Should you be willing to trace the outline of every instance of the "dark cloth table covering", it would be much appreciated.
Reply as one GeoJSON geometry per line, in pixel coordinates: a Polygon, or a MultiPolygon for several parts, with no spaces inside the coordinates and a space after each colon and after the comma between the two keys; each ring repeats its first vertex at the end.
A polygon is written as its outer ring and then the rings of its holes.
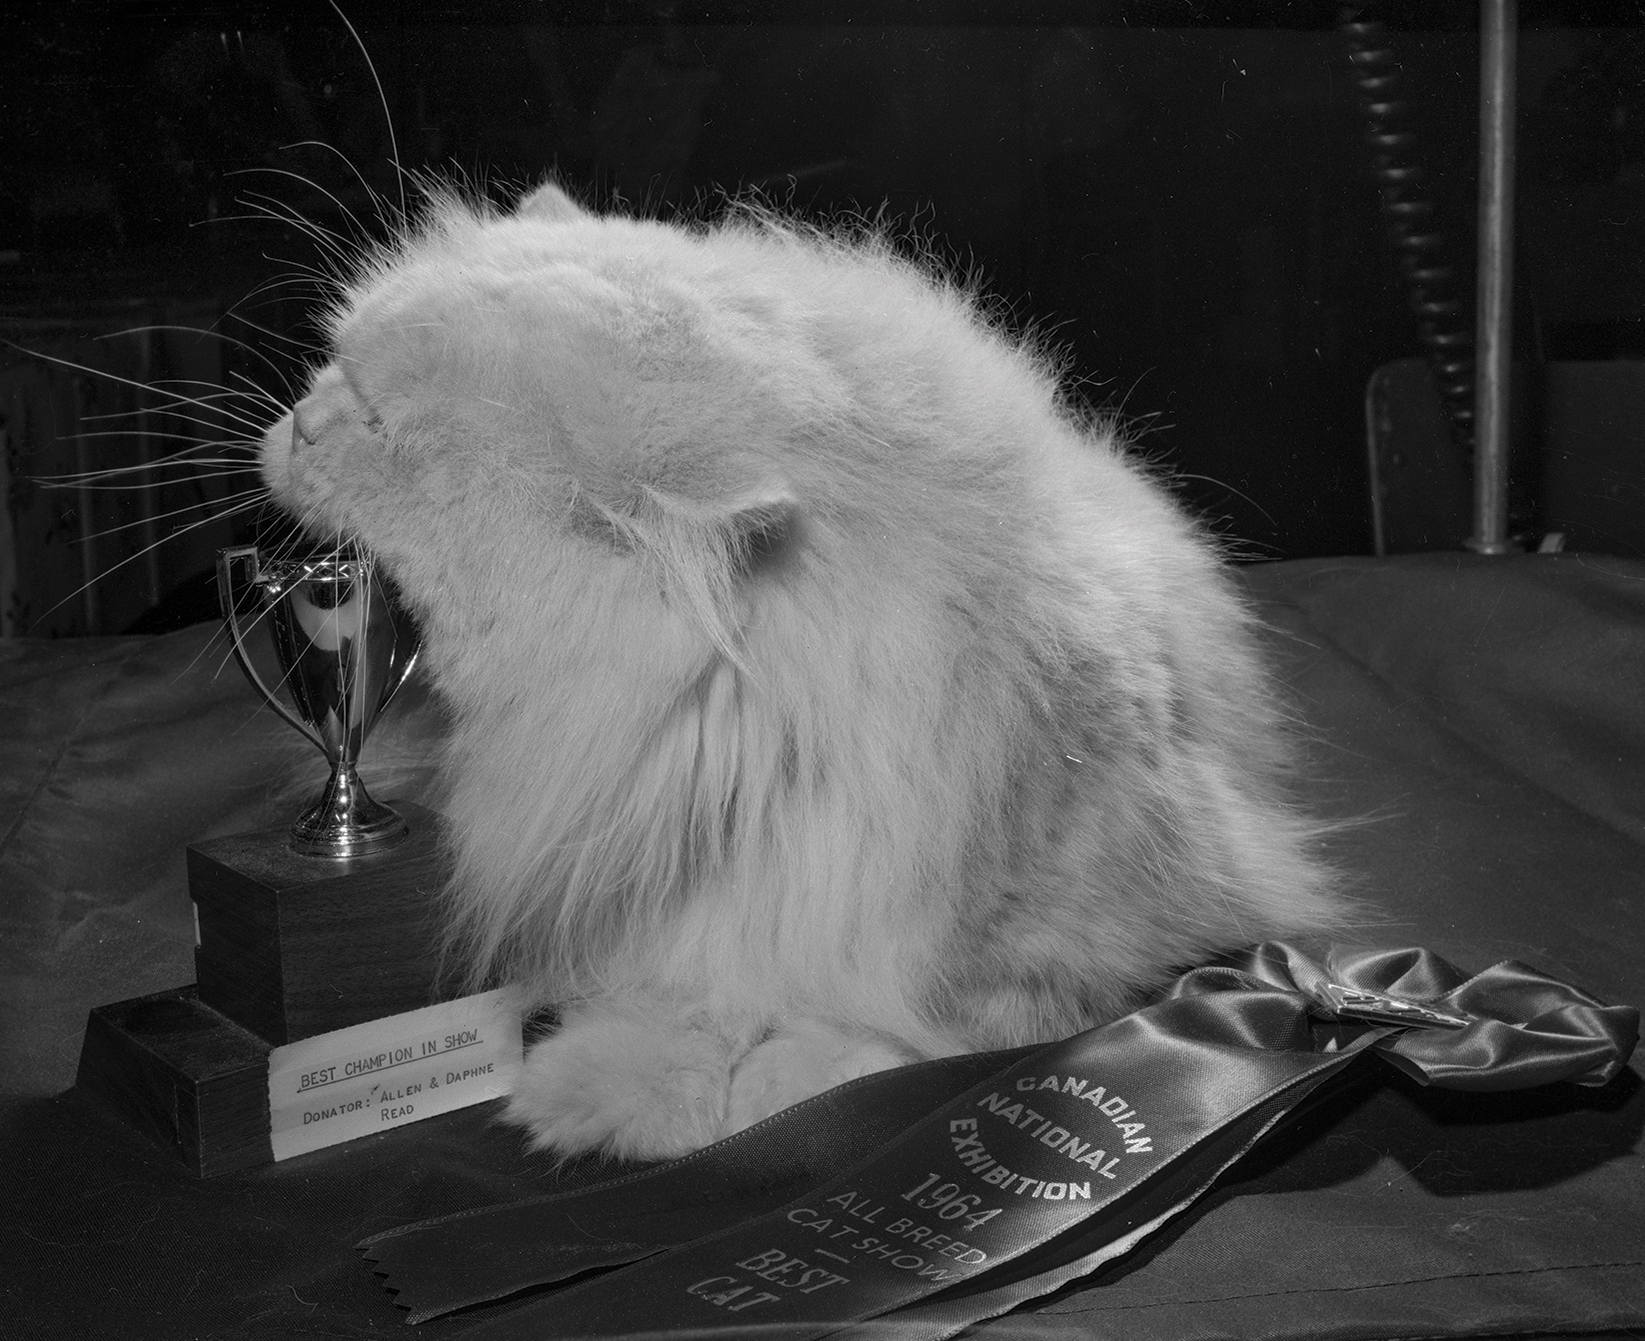
{"type": "MultiPolygon", "coordinates": [[[[510,1199],[601,1174],[590,1161],[558,1171],[481,1106],[244,1174],[196,1182],[166,1153],[70,1088],[87,1008],[192,980],[192,926],[182,864],[186,842],[268,823],[285,805],[271,796],[300,741],[263,710],[205,626],[164,637],[0,643],[0,1081],[4,1085],[0,1336],[154,1338],[415,1336],[352,1248],[360,1238],[407,1221],[510,1199]]],[[[1517,957],[1615,1002],[1645,1003],[1645,565],[1581,554],[1495,559],[1450,555],[1288,562],[1243,570],[1264,611],[1309,744],[1311,800],[1324,815],[1351,820],[1330,842],[1366,908],[1358,940],[1427,946],[1466,968],[1517,957]]],[[[1560,1085],[1508,1096],[1429,1092],[1390,1073],[1371,1075],[1296,1118],[1187,1216],[1136,1252],[1026,1312],[985,1325],[987,1336],[1201,1340],[1645,1334],[1645,1104],[1635,1065],[1601,1092],[1560,1085]]],[[[423,1325],[424,1336],[452,1336],[499,1307],[423,1325]]]]}

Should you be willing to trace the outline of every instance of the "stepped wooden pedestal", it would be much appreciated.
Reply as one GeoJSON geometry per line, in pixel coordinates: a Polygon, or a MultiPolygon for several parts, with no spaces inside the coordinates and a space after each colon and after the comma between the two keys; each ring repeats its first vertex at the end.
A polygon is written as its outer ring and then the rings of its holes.
{"type": "Polygon", "coordinates": [[[79,1062],[77,1086],[104,1098],[131,1121],[174,1149],[193,1173],[206,1177],[271,1161],[268,1060],[273,1047],[446,1000],[436,981],[437,900],[449,873],[440,843],[441,817],[419,806],[397,804],[412,834],[388,852],[347,861],[305,856],[290,851],[286,826],[189,846],[188,879],[197,919],[196,984],[92,1009],[79,1062]]]}

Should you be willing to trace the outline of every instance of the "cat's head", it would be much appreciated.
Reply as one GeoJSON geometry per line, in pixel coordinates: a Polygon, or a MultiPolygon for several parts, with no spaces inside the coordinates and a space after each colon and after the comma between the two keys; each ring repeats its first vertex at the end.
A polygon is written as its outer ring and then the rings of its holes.
{"type": "Polygon", "coordinates": [[[843,415],[837,379],[773,304],[781,301],[736,273],[736,244],[660,223],[594,216],[549,185],[529,195],[510,215],[442,198],[408,239],[368,263],[329,318],[330,356],[303,398],[265,435],[262,469],[277,498],[314,536],[345,535],[379,554],[429,628],[438,665],[440,641],[499,637],[525,641],[624,609],[723,644],[739,587],[777,573],[798,543],[807,443],[843,415]]]}
{"type": "Polygon", "coordinates": [[[749,213],[712,228],[591,214],[549,185],[529,194],[512,213],[437,198],[420,227],[366,264],[329,317],[330,356],[299,403],[265,437],[262,469],[276,496],[313,535],[346,535],[379,555],[425,624],[434,674],[452,691],[464,652],[494,661],[506,646],[540,661],[548,644],[633,670],[638,655],[689,678],[763,631],[795,663],[872,642],[953,647],[936,623],[988,624],[1003,562],[1018,565],[1047,505],[1008,480],[1055,440],[1053,380],[1034,355],[993,338],[972,301],[873,237],[841,240],[749,213]],[[1012,457],[998,450],[1006,438],[1023,439],[1012,457]]]}

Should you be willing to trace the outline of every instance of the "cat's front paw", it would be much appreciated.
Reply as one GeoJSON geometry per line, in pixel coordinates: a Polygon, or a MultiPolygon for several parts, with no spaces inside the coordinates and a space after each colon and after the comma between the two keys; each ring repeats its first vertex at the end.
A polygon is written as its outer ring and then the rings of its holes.
{"type": "Polygon", "coordinates": [[[723,1134],[732,1054],[731,1043],[710,1029],[681,1025],[663,1013],[629,1005],[595,1002],[570,1012],[558,1032],[530,1049],[505,1115],[530,1129],[534,1146],[569,1155],[598,1151],[621,1158],[649,1160],[676,1157],[710,1144],[723,1134]]]}
{"type": "Polygon", "coordinates": [[[849,1034],[818,1020],[790,1020],[746,1054],[737,1064],[731,1078],[725,1134],[736,1132],[792,1105],[858,1077],[906,1064],[915,1059],[878,1040],[849,1034]]]}

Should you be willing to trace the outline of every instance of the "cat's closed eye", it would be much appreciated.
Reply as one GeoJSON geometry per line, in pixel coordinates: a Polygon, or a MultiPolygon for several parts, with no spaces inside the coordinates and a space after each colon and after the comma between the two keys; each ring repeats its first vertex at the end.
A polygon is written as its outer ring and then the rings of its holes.
{"type": "Polygon", "coordinates": [[[739,532],[735,558],[740,572],[751,576],[772,571],[782,566],[797,542],[797,518],[791,510],[756,513],[739,532]]]}

